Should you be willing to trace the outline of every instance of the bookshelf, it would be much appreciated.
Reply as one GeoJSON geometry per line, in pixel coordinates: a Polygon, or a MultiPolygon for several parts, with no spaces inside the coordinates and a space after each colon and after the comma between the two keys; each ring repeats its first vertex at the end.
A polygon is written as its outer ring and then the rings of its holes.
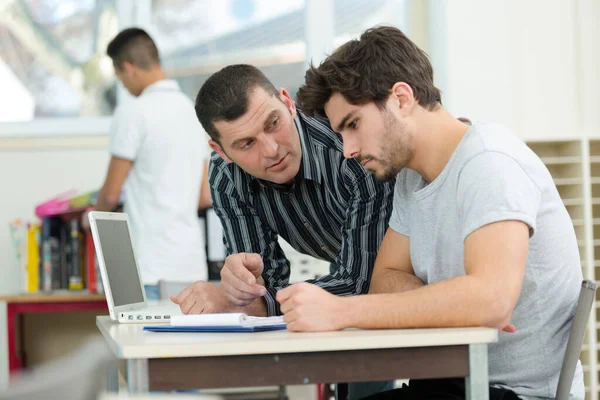
{"type": "MultiPolygon", "coordinates": [[[[600,280],[600,138],[596,140],[582,139],[558,140],[526,140],[526,144],[540,157],[550,172],[565,206],[572,220],[579,246],[582,272],[585,279],[600,280]]],[[[594,308],[595,312],[591,313],[589,322],[580,357],[583,367],[586,392],[586,399],[599,400],[599,391],[600,369],[598,365],[598,352],[597,339],[600,328],[600,311],[599,306],[600,302],[596,301],[594,308]]]]}

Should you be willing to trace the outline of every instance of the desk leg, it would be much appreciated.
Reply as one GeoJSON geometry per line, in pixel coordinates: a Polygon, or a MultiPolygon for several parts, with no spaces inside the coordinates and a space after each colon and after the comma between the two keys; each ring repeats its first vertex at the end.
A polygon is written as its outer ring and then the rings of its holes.
{"type": "Polygon", "coordinates": [[[127,382],[128,392],[133,393],[146,393],[149,391],[148,368],[148,359],[127,359],[127,382]]]}
{"type": "Polygon", "coordinates": [[[469,376],[465,378],[466,398],[468,400],[489,400],[489,388],[488,365],[488,359],[487,344],[474,344],[469,346],[469,376]]]}
{"type": "Polygon", "coordinates": [[[4,301],[0,301],[0,392],[7,388],[9,383],[9,355],[8,332],[8,324],[7,303],[4,301]]]}
{"type": "Polygon", "coordinates": [[[107,391],[113,393],[119,393],[119,377],[118,360],[114,358],[107,367],[106,377],[107,381],[107,391]]]}

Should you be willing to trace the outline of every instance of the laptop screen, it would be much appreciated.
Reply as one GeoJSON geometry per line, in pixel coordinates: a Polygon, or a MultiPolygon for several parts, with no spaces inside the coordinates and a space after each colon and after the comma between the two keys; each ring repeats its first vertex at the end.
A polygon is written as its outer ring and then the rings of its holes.
{"type": "Polygon", "coordinates": [[[135,303],[139,303],[144,301],[141,283],[138,274],[128,228],[126,220],[108,220],[96,219],[96,225],[105,265],[113,300],[114,306],[120,306],[135,303]]]}

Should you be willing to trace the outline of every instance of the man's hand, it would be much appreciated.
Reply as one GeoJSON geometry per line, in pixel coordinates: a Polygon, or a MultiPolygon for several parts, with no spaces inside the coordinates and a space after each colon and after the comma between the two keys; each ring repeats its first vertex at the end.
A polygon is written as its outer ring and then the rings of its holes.
{"type": "Polygon", "coordinates": [[[221,286],[229,301],[237,306],[246,306],[252,303],[256,299],[265,295],[266,291],[263,278],[261,276],[264,267],[262,258],[259,254],[253,253],[239,253],[227,257],[221,272],[221,286]]]}
{"type": "Polygon", "coordinates": [[[344,306],[344,298],[333,295],[318,286],[304,282],[286,287],[278,292],[276,298],[281,305],[281,310],[284,314],[284,319],[287,324],[288,331],[330,331],[339,330],[344,328],[343,323],[344,313],[348,310],[344,306]]]}
{"type": "Polygon", "coordinates": [[[171,296],[171,301],[179,305],[181,311],[185,314],[222,313],[234,312],[236,307],[229,301],[220,287],[203,281],[197,281],[186,288],[176,296],[171,296]]]}

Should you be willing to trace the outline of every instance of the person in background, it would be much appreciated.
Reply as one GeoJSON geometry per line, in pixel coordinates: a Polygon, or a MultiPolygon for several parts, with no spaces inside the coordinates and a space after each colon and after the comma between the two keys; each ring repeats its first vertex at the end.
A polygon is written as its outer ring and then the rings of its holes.
{"type": "MultiPolygon", "coordinates": [[[[553,400],[582,281],[579,250],[573,224],[549,172],[539,157],[510,130],[491,122],[475,122],[470,127],[450,115],[442,106],[440,92],[433,84],[433,70],[426,54],[395,27],[378,27],[366,31],[362,36],[343,45],[317,67],[311,66],[297,96],[298,104],[310,115],[327,115],[334,129],[342,135],[346,157],[358,160],[381,181],[396,179],[393,213],[376,261],[369,294],[345,299],[334,296],[313,285],[292,285],[276,295],[291,331],[324,331],[348,328],[418,328],[484,326],[509,330],[500,333],[498,343],[489,345],[490,399],[553,400]]],[[[464,379],[412,380],[407,387],[379,395],[379,399],[465,399],[464,379]]],[[[579,362],[572,386],[570,399],[584,399],[583,371],[579,362]]]]}
{"type": "MultiPolygon", "coordinates": [[[[210,206],[207,177],[207,147],[205,133],[196,118],[193,103],[180,89],[177,82],[169,80],[161,67],[158,49],[151,37],[142,29],[130,28],[122,31],[108,44],[107,53],[112,60],[116,75],[123,85],[134,98],[126,100],[116,109],[110,131],[110,160],[104,184],[98,193],[96,211],[112,211],[119,201],[122,188],[125,194],[124,211],[129,215],[132,239],[148,300],[159,300],[158,282],[162,280],[179,281],[207,280],[208,275],[204,237],[197,214],[198,209],[210,206]]],[[[87,215],[83,215],[82,224],[89,226],[87,215]]]]}
{"type": "MultiPolygon", "coordinates": [[[[331,273],[308,281],[338,296],[350,296],[367,292],[375,258],[387,226],[392,207],[393,182],[379,183],[354,159],[344,159],[341,139],[332,131],[327,119],[307,117],[297,108],[286,89],[277,90],[257,67],[242,64],[228,66],[212,75],[201,88],[196,99],[196,110],[198,118],[211,138],[210,145],[215,152],[211,160],[209,179],[214,208],[222,223],[228,256],[221,271],[221,286],[199,281],[172,298],[184,313],[239,312],[260,316],[281,314],[275,298],[276,292],[289,284],[290,264],[278,243],[279,235],[299,252],[335,264],[331,273]]],[[[393,387],[393,382],[350,383],[347,394],[351,400],[393,387]]]]}

